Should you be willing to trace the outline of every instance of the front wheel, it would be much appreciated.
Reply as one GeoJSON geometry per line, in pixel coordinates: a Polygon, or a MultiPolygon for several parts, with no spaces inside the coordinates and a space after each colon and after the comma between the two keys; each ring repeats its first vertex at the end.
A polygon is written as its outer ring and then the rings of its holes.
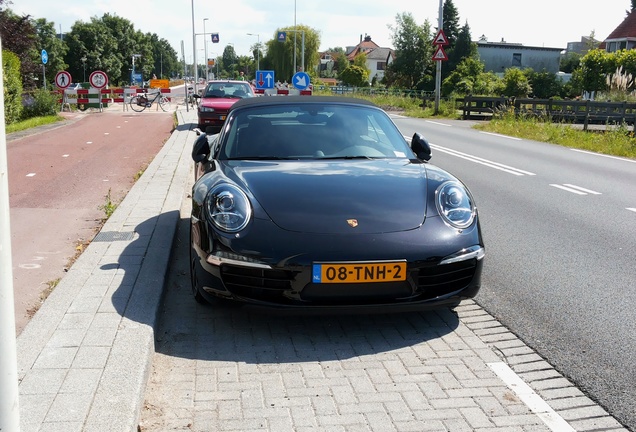
{"type": "Polygon", "coordinates": [[[140,112],[144,111],[146,107],[147,100],[145,97],[139,96],[133,96],[130,101],[130,107],[131,107],[133,111],[140,112]]]}
{"type": "Polygon", "coordinates": [[[159,101],[159,105],[164,112],[169,111],[170,109],[170,99],[164,96],[160,96],[159,101]]]}

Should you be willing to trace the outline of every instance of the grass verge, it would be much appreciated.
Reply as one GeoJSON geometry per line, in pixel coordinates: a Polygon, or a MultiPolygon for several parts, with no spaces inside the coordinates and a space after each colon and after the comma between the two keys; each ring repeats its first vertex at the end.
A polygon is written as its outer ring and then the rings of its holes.
{"type": "Polygon", "coordinates": [[[58,122],[64,120],[64,117],[57,115],[52,116],[38,117],[10,124],[6,126],[6,134],[10,133],[17,132],[40,126],[46,125],[58,122]]]}

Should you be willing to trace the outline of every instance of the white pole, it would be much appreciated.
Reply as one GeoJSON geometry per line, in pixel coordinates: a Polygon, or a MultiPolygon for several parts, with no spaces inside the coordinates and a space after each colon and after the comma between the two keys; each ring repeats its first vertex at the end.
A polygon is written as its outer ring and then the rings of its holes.
{"type": "Polygon", "coordinates": [[[198,93],[198,87],[197,89],[198,81],[197,61],[196,44],[195,22],[194,5],[194,0],[191,0],[192,20],[192,24],[193,46],[193,53],[194,75],[194,90],[195,94],[198,93]]]}
{"type": "Polygon", "coordinates": [[[204,17],[203,22],[204,43],[205,63],[205,81],[207,82],[209,74],[208,69],[208,61],[207,40],[207,36],[205,28],[205,22],[209,19],[204,17]]]}
{"type": "MultiPolygon", "coordinates": [[[[4,108],[4,99],[0,96],[0,116],[2,120],[0,124],[0,266],[1,270],[0,275],[0,431],[13,432],[19,432],[20,428],[19,411],[19,397],[17,367],[16,337],[11,248],[11,238],[9,218],[10,214],[8,183],[8,165],[7,161],[4,108]]],[[[4,94],[4,80],[2,67],[0,70],[0,88],[4,94]]],[[[2,56],[0,51],[0,64],[2,64],[2,56]]]]}
{"type": "Polygon", "coordinates": [[[294,0],[294,66],[292,75],[294,75],[297,71],[297,54],[296,52],[297,48],[296,44],[297,36],[296,38],[297,33],[296,22],[296,0],[294,0]]]}
{"type": "MultiPolygon", "coordinates": [[[[434,112],[436,116],[439,111],[440,100],[441,92],[441,71],[442,69],[441,60],[436,60],[436,74],[435,99],[435,103],[434,112]]],[[[443,30],[443,0],[439,0],[438,23],[438,31],[443,30]]]]}

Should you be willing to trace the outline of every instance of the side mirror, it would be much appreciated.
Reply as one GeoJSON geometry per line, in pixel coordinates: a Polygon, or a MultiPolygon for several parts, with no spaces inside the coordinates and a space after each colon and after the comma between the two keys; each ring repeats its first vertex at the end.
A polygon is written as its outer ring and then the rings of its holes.
{"type": "Polygon", "coordinates": [[[209,156],[210,152],[210,147],[208,141],[208,135],[204,134],[198,137],[193,146],[192,157],[195,163],[198,163],[203,161],[209,156]]]}
{"type": "Polygon", "coordinates": [[[200,95],[196,93],[192,95],[193,98],[200,99],[201,97],[201,95],[200,95]]]}
{"type": "Polygon", "coordinates": [[[429,144],[425,138],[419,133],[415,133],[411,141],[411,148],[417,157],[422,160],[427,161],[431,159],[431,149],[429,144]]]}

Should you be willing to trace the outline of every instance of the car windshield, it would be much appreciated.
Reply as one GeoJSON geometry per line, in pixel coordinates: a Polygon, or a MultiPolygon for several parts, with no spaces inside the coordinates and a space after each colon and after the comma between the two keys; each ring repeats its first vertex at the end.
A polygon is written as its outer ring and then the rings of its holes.
{"type": "Polygon", "coordinates": [[[229,120],[230,125],[226,131],[218,157],[222,159],[271,159],[275,160],[288,159],[364,159],[387,158],[414,158],[413,154],[405,139],[386,113],[373,107],[344,105],[345,104],[304,103],[295,106],[287,105],[257,106],[239,110],[229,120]]]}
{"type": "Polygon", "coordinates": [[[203,94],[203,98],[235,98],[240,99],[253,96],[248,84],[244,83],[209,83],[203,94]]]}

